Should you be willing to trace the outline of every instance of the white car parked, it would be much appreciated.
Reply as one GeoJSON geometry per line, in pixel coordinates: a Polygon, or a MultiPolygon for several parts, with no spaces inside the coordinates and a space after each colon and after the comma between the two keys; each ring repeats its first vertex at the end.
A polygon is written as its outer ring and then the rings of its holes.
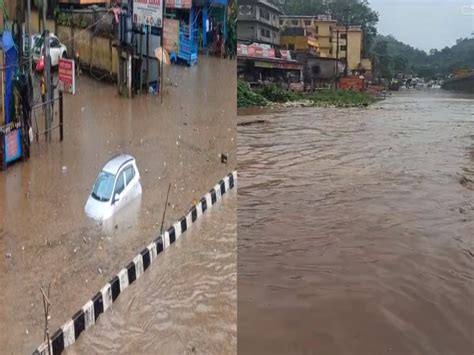
{"type": "Polygon", "coordinates": [[[139,172],[134,158],[129,155],[120,155],[107,162],[99,174],[95,182],[90,195],[85,206],[85,213],[90,217],[99,221],[103,221],[109,218],[136,198],[141,195],[142,191],[139,172]]]}
{"type": "MultiPolygon", "coordinates": [[[[50,52],[51,62],[51,66],[54,67],[58,65],[60,58],[67,58],[67,47],[59,41],[59,40],[54,34],[50,34],[49,37],[50,52]]],[[[35,63],[39,61],[44,55],[44,36],[40,36],[35,38],[35,43],[34,41],[32,52],[33,50],[33,62],[35,63]]]]}

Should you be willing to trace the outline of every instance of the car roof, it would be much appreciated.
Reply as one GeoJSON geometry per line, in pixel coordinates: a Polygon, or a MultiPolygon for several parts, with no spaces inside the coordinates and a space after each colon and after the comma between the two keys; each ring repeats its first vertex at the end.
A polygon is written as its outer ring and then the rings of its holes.
{"type": "Polygon", "coordinates": [[[115,157],[106,163],[102,170],[109,173],[113,174],[117,174],[117,173],[123,165],[131,161],[135,161],[135,159],[130,155],[123,154],[115,157]]]}

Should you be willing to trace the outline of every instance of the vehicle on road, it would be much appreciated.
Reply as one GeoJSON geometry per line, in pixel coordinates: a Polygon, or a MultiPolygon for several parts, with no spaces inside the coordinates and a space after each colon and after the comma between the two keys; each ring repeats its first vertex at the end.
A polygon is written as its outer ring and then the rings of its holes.
{"type": "Polygon", "coordinates": [[[137,167],[135,158],[129,155],[120,155],[108,161],[98,175],[85,206],[85,214],[96,221],[104,221],[126,206],[137,197],[141,195],[142,191],[140,175],[137,167]]]}
{"type": "MultiPolygon", "coordinates": [[[[54,67],[58,65],[60,58],[67,58],[67,47],[59,41],[59,40],[54,34],[50,34],[49,37],[50,54],[51,60],[51,66],[54,67]]],[[[45,48],[44,47],[44,39],[43,35],[38,37],[37,36],[33,45],[32,53],[33,63],[35,68],[40,68],[36,70],[39,70],[44,67],[44,64],[37,66],[36,63],[44,61],[45,48]]]]}

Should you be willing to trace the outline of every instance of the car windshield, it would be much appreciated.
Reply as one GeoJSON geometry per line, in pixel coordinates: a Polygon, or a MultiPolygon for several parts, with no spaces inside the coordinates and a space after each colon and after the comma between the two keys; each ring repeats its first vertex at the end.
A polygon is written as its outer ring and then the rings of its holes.
{"type": "Polygon", "coordinates": [[[97,178],[93,188],[92,194],[91,194],[94,199],[104,202],[109,201],[112,195],[115,179],[115,175],[107,172],[101,171],[97,178]]]}

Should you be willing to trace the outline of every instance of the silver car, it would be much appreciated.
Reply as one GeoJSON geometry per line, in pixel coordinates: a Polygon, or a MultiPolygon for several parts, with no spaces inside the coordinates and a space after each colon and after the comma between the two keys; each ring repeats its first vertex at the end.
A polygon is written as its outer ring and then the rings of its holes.
{"type": "Polygon", "coordinates": [[[89,217],[99,221],[103,221],[109,218],[136,198],[141,195],[142,191],[140,175],[134,158],[129,155],[120,155],[108,161],[97,177],[89,197],[85,206],[85,212],[89,217]]]}

